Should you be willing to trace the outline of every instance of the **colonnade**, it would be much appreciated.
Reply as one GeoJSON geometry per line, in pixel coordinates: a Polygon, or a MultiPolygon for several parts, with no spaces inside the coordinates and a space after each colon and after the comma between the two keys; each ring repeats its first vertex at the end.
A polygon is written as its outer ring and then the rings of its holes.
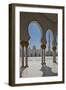
{"type": "Polygon", "coordinates": [[[46,46],[43,42],[41,45],[42,51],[42,65],[45,64],[46,64],[45,61],[45,50],[46,46]]]}
{"type": "Polygon", "coordinates": [[[27,67],[28,67],[28,47],[29,43],[27,41],[23,41],[21,42],[22,50],[22,68],[27,67]],[[25,59],[24,56],[24,52],[27,52],[26,53],[25,59]],[[24,50],[25,47],[25,51],[24,50]]]}
{"type": "MultiPolygon", "coordinates": [[[[28,48],[27,50],[29,43],[28,44],[30,37],[28,30],[28,26],[29,28],[30,23],[34,23],[38,25],[38,26],[41,31],[41,39],[43,39],[43,42],[41,42],[42,56],[42,62],[41,60],[42,65],[45,64],[46,64],[46,59],[45,58],[46,54],[45,56],[46,43],[44,43],[45,41],[45,36],[46,32],[48,29],[52,30],[53,35],[53,39],[54,39],[56,39],[55,36],[56,36],[55,33],[57,34],[57,15],[55,14],[48,14],[50,13],[46,14],[34,13],[28,13],[24,12],[26,13],[23,12],[21,13],[20,14],[20,40],[23,40],[21,41],[22,51],[22,67],[27,67],[28,65],[28,54],[27,56],[28,52],[28,48]],[[24,58],[24,47],[25,49],[26,53],[25,51],[26,54],[25,61],[24,58]]],[[[52,46],[53,52],[53,61],[55,64],[56,60],[56,47],[55,44],[52,46]]],[[[54,41],[54,42],[55,43],[55,40],[54,41]]]]}
{"type": "MultiPolygon", "coordinates": [[[[28,45],[29,45],[28,41],[23,41],[21,42],[22,50],[22,68],[27,67],[28,67],[28,45]],[[25,59],[24,56],[24,51],[26,55],[25,54],[25,59]],[[24,50],[25,47],[25,52],[24,50]]],[[[47,64],[46,63],[45,55],[46,57],[45,53],[46,45],[45,43],[41,43],[42,55],[42,59],[41,64],[43,65],[47,64]]],[[[53,46],[52,50],[53,48],[53,53],[52,51],[53,55],[53,63],[56,63],[56,46],[53,46]]]]}

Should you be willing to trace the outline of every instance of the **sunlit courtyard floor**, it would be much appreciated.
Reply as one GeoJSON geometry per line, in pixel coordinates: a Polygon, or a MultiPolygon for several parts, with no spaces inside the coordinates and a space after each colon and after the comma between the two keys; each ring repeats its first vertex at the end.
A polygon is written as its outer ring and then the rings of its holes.
{"type": "MultiPolygon", "coordinates": [[[[46,57],[46,65],[42,65],[41,62],[42,58],[41,60],[41,57],[28,57],[28,67],[26,68],[22,71],[22,69],[20,69],[20,73],[21,71],[20,76],[24,78],[25,77],[41,77],[50,76],[54,76],[58,75],[58,65],[57,58],[56,56],[56,61],[57,63],[53,63],[53,57],[46,57]]],[[[20,61],[21,61],[21,60],[20,59],[20,61]]]]}

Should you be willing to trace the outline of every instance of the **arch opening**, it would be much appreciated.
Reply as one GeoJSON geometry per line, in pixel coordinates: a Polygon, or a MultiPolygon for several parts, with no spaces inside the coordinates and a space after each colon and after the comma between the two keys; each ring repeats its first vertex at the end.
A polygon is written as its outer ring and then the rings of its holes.
{"type": "Polygon", "coordinates": [[[53,55],[52,54],[52,45],[53,37],[53,33],[49,28],[46,33],[46,43],[47,41],[46,46],[46,52],[47,56],[53,55]]]}
{"type": "Polygon", "coordinates": [[[42,35],[42,29],[40,25],[37,21],[31,21],[28,26],[28,31],[30,38],[29,43],[29,47],[32,48],[35,46],[36,48],[40,48],[41,41],[42,35]]]}

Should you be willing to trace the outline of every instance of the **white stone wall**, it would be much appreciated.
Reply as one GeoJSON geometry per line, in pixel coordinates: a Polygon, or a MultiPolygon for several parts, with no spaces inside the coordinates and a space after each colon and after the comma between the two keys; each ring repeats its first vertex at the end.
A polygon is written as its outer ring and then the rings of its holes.
{"type": "MultiPolygon", "coordinates": [[[[31,57],[36,57],[41,56],[42,52],[41,54],[41,49],[34,49],[28,48],[28,56],[31,57]]],[[[20,58],[22,55],[22,48],[20,46],[20,58]]],[[[25,48],[24,50],[24,57],[25,55],[25,48]]]]}
{"type": "MultiPolygon", "coordinates": [[[[34,49],[28,48],[28,57],[41,57],[42,55],[42,50],[40,49],[34,49]]],[[[20,46],[20,58],[22,55],[22,48],[20,46]]],[[[48,51],[45,51],[46,55],[48,55],[48,51]]],[[[58,53],[56,50],[56,55],[58,53]]],[[[25,48],[24,51],[25,52],[25,48]]],[[[25,53],[24,54],[25,57],[25,53]]],[[[52,51],[51,52],[52,54],[52,51]]]]}
{"type": "Polygon", "coordinates": [[[29,56],[32,57],[30,56],[34,57],[41,56],[41,49],[28,49],[28,56],[29,56]]]}

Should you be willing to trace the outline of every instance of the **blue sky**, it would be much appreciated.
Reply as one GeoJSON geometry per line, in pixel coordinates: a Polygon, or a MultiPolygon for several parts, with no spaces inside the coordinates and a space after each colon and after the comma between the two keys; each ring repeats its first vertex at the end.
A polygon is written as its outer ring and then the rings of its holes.
{"type": "MultiPolygon", "coordinates": [[[[40,44],[41,36],[41,29],[40,31],[41,28],[38,23],[34,22],[32,22],[31,24],[30,22],[28,29],[30,37],[31,37],[29,41],[29,47],[31,47],[32,48],[35,44],[36,48],[40,48],[40,46],[41,42],[40,44]]],[[[50,45],[52,42],[52,33],[50,33],[50,45]]],[[[46,35],[46,40],[48,41],[49,38],[48,37],[49,32],[47,32],[46,35]]],[[[47,46],[48,48],[48,44],[47,42],[47,46]]]]}

